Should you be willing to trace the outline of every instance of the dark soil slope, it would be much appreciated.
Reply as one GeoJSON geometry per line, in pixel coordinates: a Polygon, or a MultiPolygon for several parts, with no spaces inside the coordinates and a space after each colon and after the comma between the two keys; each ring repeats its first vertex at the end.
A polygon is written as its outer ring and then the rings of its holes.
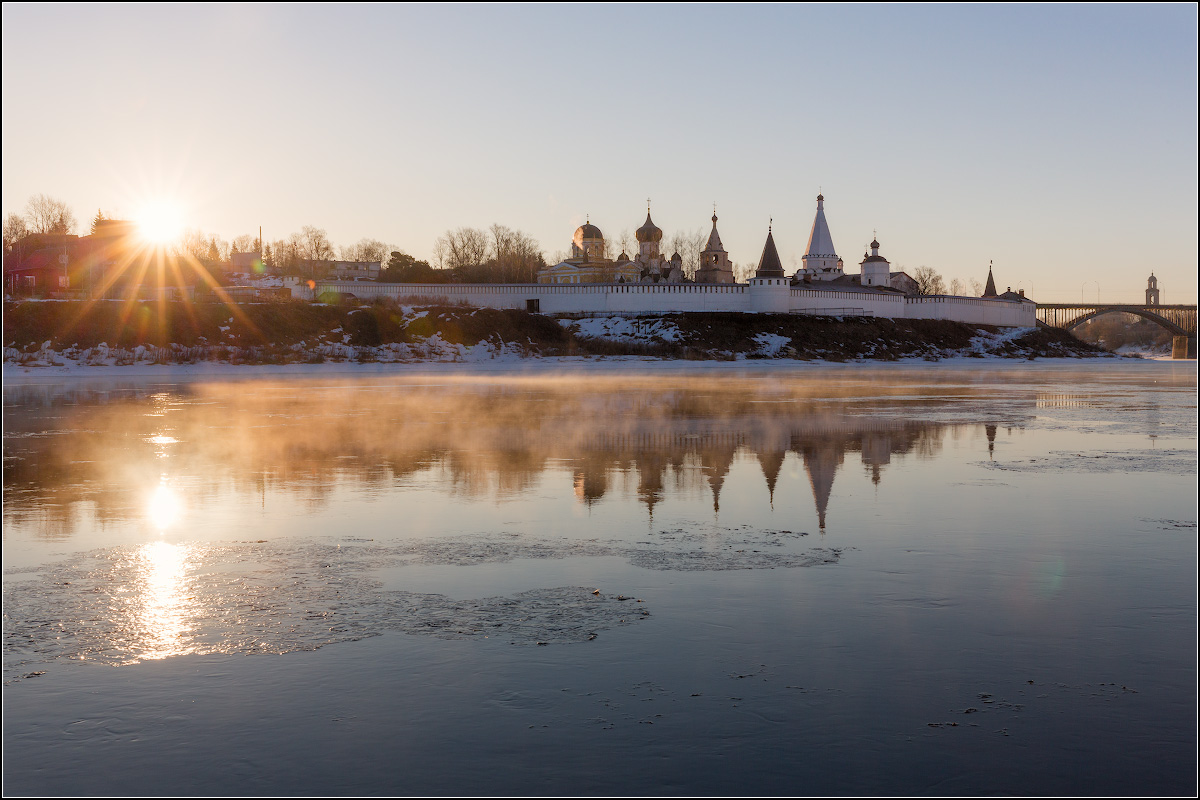
{"type": "Polygon", "coordinates": [[[228,306],[218,303],[97,302],[7,302],[4,314],[6,360],[35,352],[81,350],[104,344],[113,349],[157,348],[160,360],[204,360],[270,362],[312,360],[318,346],[345,345],[362,350],[361,356],[370,358],[370,349],[395,343],[416,344],[437,339],[455,345],[473,346],[482,342],[516,348],[526,355],[643,355],[686,359],[783,358],[842,360],[989,354],[1015,357],[1096,355],[1105,352],[1060,330],[1037,328],[1012,337],[997,329],[944,321],[919,321],[860,318],[839,319],[783,314],[697,313],[658,315],[658,328],[675,332],[675,336],[643,339],[590,337],[574,333],[571,322],[522,311],[433,306],[414,309],[382,304],[358,307],[279,303],[228,306]],[[763,335],[785,345],[765,349],[763,335]]]}

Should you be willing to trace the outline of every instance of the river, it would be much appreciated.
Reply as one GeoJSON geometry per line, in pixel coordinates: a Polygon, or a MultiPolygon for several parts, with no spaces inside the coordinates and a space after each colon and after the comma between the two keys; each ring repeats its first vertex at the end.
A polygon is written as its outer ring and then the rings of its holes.
{"type": "Polygon", "coordinates": [[[1194,794],[1196,790],[1197,463],[1195,363],[1102,360],[736,368],[732,365],[471,371],[460,366],[365,374],[350,371],[253,378],[6,376],[4,391],[4,786],[6,794],[1064,794],[1194,794]]]}

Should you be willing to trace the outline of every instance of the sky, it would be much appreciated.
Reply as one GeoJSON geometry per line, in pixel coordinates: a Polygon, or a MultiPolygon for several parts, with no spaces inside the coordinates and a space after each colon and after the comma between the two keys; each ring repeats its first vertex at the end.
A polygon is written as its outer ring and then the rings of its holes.
{"type": "Polygon", "coordinates": [[[1153,270],[1166,304],[1197,299],[1197,13],[1195,5],[829,5],[409,6],[377,5],[94,6],[3,4],[3,213],[18,212],[39,192],[68,202],[83,228],[97,212],[128,218],[154,202],[176,204],[189,225],[228,240],[263,228],[265,240],[280,239],[308,224],[325,229],[336,246],[374,237],[424,259],[447,229],[503,224],[538,239],[548,257],[568,248],[574,229],[588,217],[612,241],[642,225],[649,197],[654,222],[666,232],[709,230],[715,202],[721,238],[735,263],[758,262],[770,220],[785,269],[799,267],[812,224],[820,191],[835,245],[853,274],[873,234],[896,270],[930,266],[949,279],[985,279],[991,261],[998,289],[1019,288],[1041,302],[1140,302],[1153,270]]]}

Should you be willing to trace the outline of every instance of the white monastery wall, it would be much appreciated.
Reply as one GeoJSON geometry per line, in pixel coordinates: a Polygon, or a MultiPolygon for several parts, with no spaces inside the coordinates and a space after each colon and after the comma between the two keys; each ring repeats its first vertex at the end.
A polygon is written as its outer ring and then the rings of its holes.
{"type": "MultiPolygon", "coordinates": [[[[378,297],[414,304],[436,302],[503,309],[528,309],[530,300],[536,300],[537,310],[548,314],[588,313],[645,314],[681,312],[768,312],[839,316],[867,316],[900,319],[938,319],[1005,327],[1033,327],[1036,323],[1036,304],[1029,302],[947,296],[909,297],[897,294],[791,287],[788,279],[756,279],[749,284],[403,284],[356,281],[317,281],[316,293],[337,292],[368,301],[378,297]]],[[[311,292],[305,287],[294,290],[297,295],[311,300],[311,292]]]]}

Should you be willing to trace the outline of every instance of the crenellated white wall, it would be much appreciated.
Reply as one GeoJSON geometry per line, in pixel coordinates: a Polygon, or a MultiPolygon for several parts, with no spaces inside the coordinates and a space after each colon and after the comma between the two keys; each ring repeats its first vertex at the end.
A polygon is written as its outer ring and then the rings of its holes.
{"type": "MultiPolygon", "coordinates": [[[[753,279],[750,284],[403,284],[356,281],[317,281],[316,294],[333,291],[367,301],[379,297],[412,304],[439,303],[526,310],[530,300],[536,300],[539,312],[551,314],[588,313],[643,314],[682,312],[765,312],[844,316],[858,315],[899,319],[939,319],[1006,327],[1031,327],[1036,325],[1036,304],[1028,302],[948,296],[908,297],[900,294],[794,287],[785,279],[753,279]]],[[[303,286],[293,290],[297,297],[311,299],[313,293],[303,286]]]]}

